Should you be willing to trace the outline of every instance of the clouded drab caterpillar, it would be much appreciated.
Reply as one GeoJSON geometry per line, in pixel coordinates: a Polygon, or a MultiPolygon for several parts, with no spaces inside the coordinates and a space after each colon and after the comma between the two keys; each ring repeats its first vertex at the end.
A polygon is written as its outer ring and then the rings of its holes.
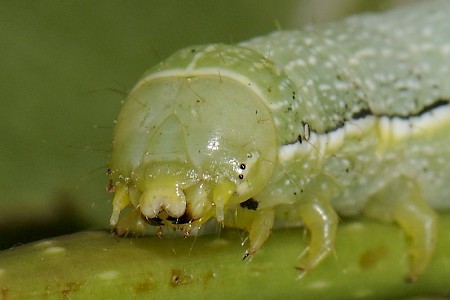
{"type": "Polygon", "coordinates": [[[303,224],[310,232],[310,245],[297,267],[306,272],[316,266],[333,250],[338,217],[362,215],[398,223],[411,239],[409,280],[415,280],[424,271],[435,249],[437,216],[432,209],[450,208],[450,76],[450,58],[449,1],[428,1],[382,14],[355,16],[338,23],[308,28],[301,31],[281,31],[234,45],[214,44],[183,49],[148,71],[132,90],[117,119],[109,170],[111,190],[115,192],[110,224],[122,232],[131,218],[119,218],[120,211],[131,204],[130,216],[136,216],[132,230],[142,230],[145,223],[160,226],[165,225],[189,234],[211,218],[227,226],[241,228],[249,232],[249,246],[244,257],[253,255],[268,237],[273,226],[303,224]]]}

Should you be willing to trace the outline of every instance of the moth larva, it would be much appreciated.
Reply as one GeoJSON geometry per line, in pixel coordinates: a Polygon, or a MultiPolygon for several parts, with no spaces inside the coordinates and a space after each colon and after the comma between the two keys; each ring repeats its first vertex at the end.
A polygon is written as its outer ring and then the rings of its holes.
{"type": "Polygon", "coordinates": [[[138,218],[135,230],[141,229],[144,221],[157,226],[166,225],[188,234],[212,218],[225,225],[245,229],[249,234],[249,247],[245,256],[253,255],[268,237],[274,223],[296,224],[300,220],[311,233],[309,249],[297,266],[305,271],[315,268],[333,249],[339,215],[352,216],[363,215],[398,223],[411,238],[409,280],[415,280],[423,272],[432,256],[435,246],[437,217],[433,209],[450,209],[450,83],[450,32],[449,27],[450,1],[428,1],[382,14],[351,17],[341,22],[297,31],[281,31],[235,45],[218,44],[192,47],[178,52],[148,71],[132,90],[117,120],[110,163],[110,179],[115,192],[111,225],[121,229],[120,212],[131,203],[138,218]]]}

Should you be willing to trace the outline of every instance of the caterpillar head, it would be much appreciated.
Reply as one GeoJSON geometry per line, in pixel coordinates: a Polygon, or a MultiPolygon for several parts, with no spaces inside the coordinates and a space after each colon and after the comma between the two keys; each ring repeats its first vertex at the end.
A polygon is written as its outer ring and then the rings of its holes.
{"type": "Polygon", "coordinates": [[[260,94],[250,85],[225,74],[214,72],[213,74],[181,75],[167,73],[145,78],[134,89],[129,96],[117,120],[110,163],[110,178],[115,195],[111,224],[116,226],[120,212],[130,201],[138,213],[150,224],[167,225],[183,231],[188,234],[192,228],[197,228],[213,216],[220,222],[223,221],[225,212],[258,193],[270,179],[276,160],[277,142],[274,122],[269,109],[260,98],[260,94]]]}

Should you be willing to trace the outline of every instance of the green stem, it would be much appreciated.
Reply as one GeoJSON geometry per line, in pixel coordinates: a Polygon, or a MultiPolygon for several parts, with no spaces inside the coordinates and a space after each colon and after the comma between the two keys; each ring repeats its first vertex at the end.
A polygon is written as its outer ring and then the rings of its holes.
{"type": "Polygon", "coordinates": [[[408,268],[407,241],[398,226],[367,221],[344,221],[339,228],[335,254],[317,268],[300,279],[301,273],[294,268],[298,255],[306,246],[308,239],[300,228],[292,229],[277,229],[250,262],[240,260],[246,247],[242,245],[242,234],[234,230],[224,230],[218,235],[207,235],[185,239],[178,237],[164,237],[122,238],[113,236],[107,231],[82,232],[25,245],[0,252],[0,299],[27,299],[34,298],[57,299],[121,299],[135,297],[158,299],[234,299],[249,298],[253,299],[294,298],[314,299],[339,298],[393,298],[423,295],[450,296],[450,262],[450,213],[440,215],[440,232],[436,254],[426,271],[417,282],[409,283],[404,281],[408,268]]]}

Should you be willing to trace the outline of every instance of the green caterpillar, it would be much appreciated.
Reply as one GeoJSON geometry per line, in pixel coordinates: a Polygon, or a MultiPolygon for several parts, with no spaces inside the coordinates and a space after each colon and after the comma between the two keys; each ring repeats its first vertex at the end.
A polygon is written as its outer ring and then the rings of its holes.
{"type": "Polygon", "coordinates": [[[398,223],[411,238],[409,280],[416,280],[426,267],[435,249],[438,219],[433,209],[442,210],[450,208],[450,70],[450,32],[449,27],[450,1],[425,1],[427,2],[381,14],[351,17],[341,22],[297,31],[281,31],[235,45],[214,44],[183,49],[148,71],[132,90],[118,117],[110,160],[110,190],[115,192],[110,223],[118,232],[143,230],[145,223],[160,226],[165,225],[181,231],[187,236],[213,218],[225,226],[241,228],[249,232],[249,246],[244,257],[253,255],[269,236],[273,226],[303,225],[310,231],[310,244],[297,267],[307,273],[333,251],[338,216],[365,216],[398,223]],[[120,211],[131,204],[130,215],[119,220],[120,211]]]}

